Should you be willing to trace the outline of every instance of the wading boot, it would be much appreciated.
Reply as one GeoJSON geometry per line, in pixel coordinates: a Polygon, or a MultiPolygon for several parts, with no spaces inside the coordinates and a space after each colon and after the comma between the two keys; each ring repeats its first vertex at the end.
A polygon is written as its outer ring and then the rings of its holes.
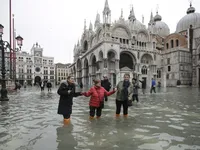
{"type": "Polygon", "coordinates": [[[125,115],[124,116],[124,117],[128,117],[128,114],[127,114],[125,115]]]}
{"type": "Polygon", "coordinates": [[[100,119],[101,116],[96,116],[97,119],[100,119]]]}
{"type": "Polygon", "coordinates": [[[91,116],[90,115],[89,119],[92,120],[95,118],[91,116]]]}
{"type": "Polygon", "coordinates": [[[70,123],[70,118],[68,119],[64,119],[63,123],[65,124],[63,125],[66,125],[70,123]]]}
{"type": "Polygon", "coordinates": [[[120,114],[116,114],[116,117],[120,117],[120,114]]]}

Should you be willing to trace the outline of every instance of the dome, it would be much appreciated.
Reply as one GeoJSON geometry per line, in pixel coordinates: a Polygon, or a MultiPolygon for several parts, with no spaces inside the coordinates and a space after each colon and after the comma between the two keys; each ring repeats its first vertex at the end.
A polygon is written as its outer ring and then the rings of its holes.
{"type": "Polygon", "coordinates": [[[177,25],[176,30],[177,33],[187,30],[187,29],[191,27],[190,26],[191,24],[193,28],[197,28],[200,27],[200,13],[195,13],[195,8],[190,5],[190,8],[187,9],[187,15],[186,15],[181,19],[180,20],[177,25]]]}
{"type": "Polygon", "coordinates": [[[154,34],[158,34],[160,36],[164,37],[170,34],[170,30],[168,26],[165,22],[161,21],[162,19],[162,18],[158,13],[158,11],[156,15],[154,18],[153,32],[154,34]]]}
{"type": "Polygon", "coordinates": [[[154,26],[153,27],[153,33],[157,34],[163,37],[169,35],[170,34],[170,30],[168,26],[165,22],[160,21],[156,21],[154,26]]]}
{"type": "Polygon", "coordinates": [[[161,21],[162,19],[162,17],[157,13],[158,14],[154,17],[154,21],[161,21]]]}
{"type": "Polygon", "coordinates": [[[141,22],[136,19],[137,20],[132,21],[134,22],[128,20],[127,24],[128,23],[130,29],[132,30],[136,30],[145,29],[145,25],[141,23],[141,22]]]}

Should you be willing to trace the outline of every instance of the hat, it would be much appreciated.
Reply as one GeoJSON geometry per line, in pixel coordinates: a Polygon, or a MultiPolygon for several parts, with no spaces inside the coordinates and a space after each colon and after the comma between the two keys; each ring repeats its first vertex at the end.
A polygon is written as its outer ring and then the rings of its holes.
{"type": "Polygon", "coordinates": [[[102,81],[99,79],[93,79],[93,81],[95,85],[99,83],[100,82],[102,81]]]}

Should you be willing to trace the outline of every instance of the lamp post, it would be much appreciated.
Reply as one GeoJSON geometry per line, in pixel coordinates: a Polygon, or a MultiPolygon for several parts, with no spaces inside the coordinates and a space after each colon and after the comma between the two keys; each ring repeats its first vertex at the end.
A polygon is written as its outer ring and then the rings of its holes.
{"type": "Polygon", "coordinates": [[[4,26],[0,24],[0,47],[2,58],[2,62],[0,63],[2,63],[1,67],[2,65],[1,72],[2,76],[1,83],[1,88],[0,92],[1,94],[0,101],[7,101],[9,100],[7,96],[6,81],[5,77],[6,73],[5,62],[5,51],[8,49],[10,49],[13,51],[17,51],[21,50],[22,43],[23,39],[21,36],[18,36],[16,37],[17,43],[19,47],[19,49],[17,48],[13,50],[11,48],[9,43],[7,41],[3,41],[2,37],[3,33],[3,30],[4,26]]]}

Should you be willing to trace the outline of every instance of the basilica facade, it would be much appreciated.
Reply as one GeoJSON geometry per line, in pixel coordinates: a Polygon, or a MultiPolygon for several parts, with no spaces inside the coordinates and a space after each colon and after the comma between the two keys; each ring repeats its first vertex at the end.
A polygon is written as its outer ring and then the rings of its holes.
{"type": "Polygon", "coordinates": [[[121,15],[117,21],[111,23],[111,11],[108,4],[108,0],[106,0],[103,12],[103,20],[101,23],[100,14],[96,14],[96,20],[94,24],[94,30],[91,22],[88,29],[84,24],[84,31],[81,37],[81,39],[74,47],[74,63],[70,66],[69,73],[76,78],[76,82],[80,83],[81,82],[85,85],[91,86],[93,78],[98,78],[102,79],[103,75],[107,75],[113,86],[115,86],[121,79],[122,81],[124,73],[129,73],[131,77],[146,80],[147,87],[151,87],[151,79],[154,78],[157,82],[160,81],[162,86],[167,87],[165,86],[188,85],[194,84],[198,85],[200,80],[199,73],[198,60],[200,56],[198,39],[200,35],[195,32],[200,31],[200,14],[195,12],[195,10],[191,5],[187,12],[187,15],[182,18],[177,25],[177,31],[171,35],[168,25],[163,21],[161,16],[157,11],[155,17],[151,12],[149,22],[147,27],[136,18],[133,7],[130,11],[129,16],[125,20],[122,10],[121,15]],[[188,17],[191,21],[191,24],[186,25],[188,17]],[[195,60],[195,65],[191,62],[195,60]],[[191,19],[193,14],[195,18],[191,19]],[[195,42],[198,43],[196,46],[195,42]]]}

